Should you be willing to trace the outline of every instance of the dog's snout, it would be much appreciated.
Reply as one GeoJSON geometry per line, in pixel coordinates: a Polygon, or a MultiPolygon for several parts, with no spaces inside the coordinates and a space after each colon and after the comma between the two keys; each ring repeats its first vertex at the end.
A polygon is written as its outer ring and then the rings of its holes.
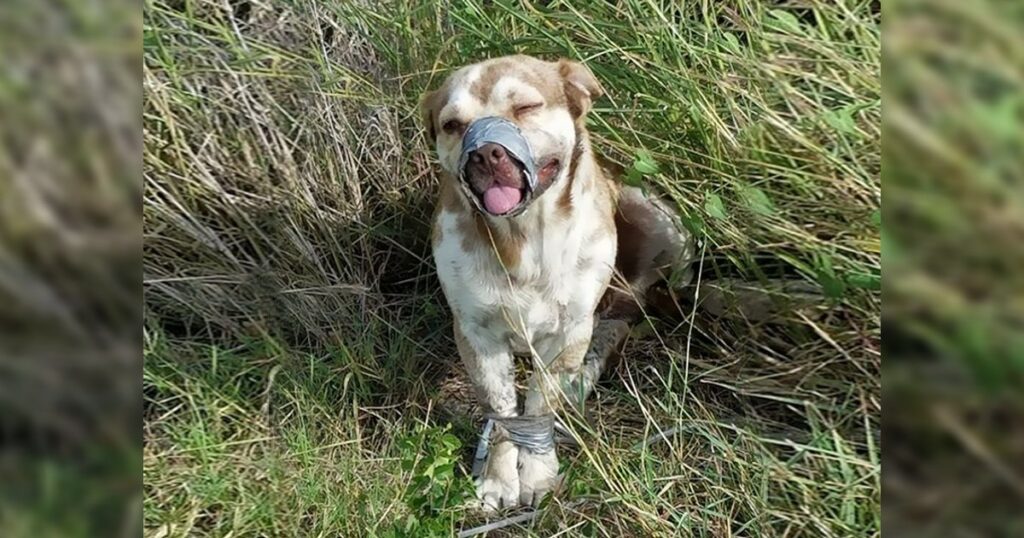
{"type": "Polygon", "coordinates": [[[469,153],[468,161],[463,172],[465,178],[476,193],[481,194],[496,185],[520,189],[524,187],[525,181],[523,167],[514,154],[509,152],[503,145],[496,143],[485,143],[469,153]]]}
{"type": "Polygon", "coordinates": [[[506,157],[506,153],[504,149],[500,146],[495,144],[490,144],[482,148],[490,160],[492,164],[497,164],[501,162],[506,157]]]}
{"type": "Polygon", "coordinates": [[[471,155],[471,161],[477,164],[489,164],[492,168],[497,167],[507,160],[507,154],[504,148],[498,144],[488,143],[475,150],[471,155]]]}

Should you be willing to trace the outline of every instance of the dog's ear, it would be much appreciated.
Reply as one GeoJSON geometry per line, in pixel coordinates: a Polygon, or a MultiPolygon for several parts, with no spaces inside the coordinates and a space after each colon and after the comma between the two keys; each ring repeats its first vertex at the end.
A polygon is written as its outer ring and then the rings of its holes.
{"type": "Polygon", "coordinates": [[[435,90],[429,92],[424,95],[420,102],[420,112],[422,121],[426,132],[426,137],[428,142],[432,147],[436,142],[436,117],[442,94],[441,90],[435,90]]]}
{"type": "Polygon", "coordinates": [[[564,88],[570,111],[574,119],[579,118],[586,114],[589,110],[593,101],[604,94],[604,90],[592,72],[583,64],[572,60],[560,59],[558,63],[559,72],[563,80],[564,88]]]}

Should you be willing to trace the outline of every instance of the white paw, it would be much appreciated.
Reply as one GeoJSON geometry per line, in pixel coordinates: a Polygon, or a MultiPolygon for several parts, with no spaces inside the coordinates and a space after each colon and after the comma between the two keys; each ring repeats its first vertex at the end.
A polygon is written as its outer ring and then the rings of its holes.
{"type": "Polygon", "coordinates": [[[520,490],[520,481],[517,467],[518,451],[511,443],[505,442],[494,446],[493,450],[488,459],[480,478],[477,483],[477,496],[484,511],[495,511],[499,509],[514,507],[518,505],[520,490]]]}
{"type": "Polygon", "coordinates": [[[485,511],[491,512],[506,508],[517,507],[520,490],[518,480],[514,481],[505,481],[489,478],[485,478],[478,482],[477,496],[480,502],[480,507],[485,511]]]}
{"type": "Polygon", "coordinates": [[[558,460],[554,449],[545,454],[535,454],[525,450],[521,450],[519,456],[519,502],[525,505],[537,505],[547,493],[557,486],[559,482],[558,471],[558,460]]]}

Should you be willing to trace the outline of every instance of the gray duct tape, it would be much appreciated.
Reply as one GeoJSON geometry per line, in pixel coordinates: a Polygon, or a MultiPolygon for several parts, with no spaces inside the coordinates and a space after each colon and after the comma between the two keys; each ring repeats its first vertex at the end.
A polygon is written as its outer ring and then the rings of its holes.
{"type": "Polygon", "coordinates": [[[461,153],[458,168],[461,174],[469,160],[470,154],[484,145],[490,143],[498,144],[505,148],[508,153],[524,165],[530,196],[536,188],[538,183],[537,168],[532,148],[519,129],[514,123],[499,117],[490,116],[475,120],[468,127],[463,136],[461,153]]]}
{"type": "Polygon", "coordinates": [[[548,415],[508,417],[501,418],[493,417],[506,431],[512,443],[519,448],[524,449],[536,454],[546,454],[555,449],[554,438],[554,414],[546,414],[548,415]]]}
{"type": "Polygon", "coordinates": [[[471,474],[474,478],[480,476],[488,455],[492,438],[495,433],[495,424],[500,425],[504,434],[508,435],[508,440],[519,448],[538,454],[546,454],[555,449],[555,418],[553,414],[548,415],[513,417],[501,417],[489,415],[480,436],[474,456],[471,474]]]}
{"type": "Polygon", "coordinates": [[[475,453],[471,472],[471,476],[475,478],[480,476],[488,455],[491,435],[493,431],[494,423],[493,419],[487,419],[482,432],[479,438],[475,453]]]}

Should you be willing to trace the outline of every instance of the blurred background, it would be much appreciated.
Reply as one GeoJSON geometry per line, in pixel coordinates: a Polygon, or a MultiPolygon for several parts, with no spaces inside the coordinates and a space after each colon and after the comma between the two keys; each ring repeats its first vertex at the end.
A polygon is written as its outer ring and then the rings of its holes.
{"type": "Polygon", "coordinates": [[[142,344],[141,249],[141,151],[141,13],[136,3],[124,1],[14,1],[0,7],[0,318],[0,536],[137,536],[141,525],[141,348],[142,344]]]}
{"type": "MultiPolygon", "coordinates": [[[[339,215],[401,207],[425,196],[409,183],[430,173],[426,156],[400,160],[395,148],[416,136],[415,95],[437,81],[430,53],[452,51],[454,37],[417,44],[414,33],[328,2],[294,2],[307,26],[269,16],[275,6],[262,2],[145,2],[146,16],[131,2],[11,0],[0,6],[0,442],[0,536],[136,536],[142,526],[142,352],[161,354],[168,336],[214,342],[280,338],[303,350],[313,341],[353,341],[335,321],[372,307],[381,312],[373,327],[409,322],[432,350],[447,345],[433,321],[445,315],[436,301],[419,310],[398,289],[429,285],[420,237],[393,238],[430,210],[425,206],[365,229],[345,228],[350,255],[316,264],[308,238],[331,239],[339,215]],[[220,145],[212,133],[259,123],[282,108],[311,111],[304,127],[259,141],[259,128],[244,136],[252,145],[220,145]],[[266,42],[310,45],[323,56],[291,54],[239,37],[263,24],[266,42]],[[142,298],[143,154],[149,158],[146,216],[146,301],[142,298]],[[218,115],[198,118],[187,110],[240,95],[249,95],[218,115]],[[308,95],[287,90],[295,72],[324,74],[308,95]],[[289,211],[250,212],[283,192],[289,193],[289,211]],[[247,67],[270,64],[282,75],[265,72],[260,85],[249,85],[247,67]],[[356,153],[337,152],[331,141],[361,136],[356,153]],[[314,193],[302,189],[303,173],[329,179],[314,193]],[[240,248],[237,230],[273,233],[240,248]],[[267,180],[260,190],[237,187],[250,173],[267,180]],[[346,71],[332,64],[339,53],[323,44],[344,44],[346,71]],[[316,152],[316,159],[288,161],[296,147],[316,152]],[[369,191],[345,171],[357,171],[375,182],[369,191]],[[366,39],[375,23],[386,31],[378,42],[366,39]],[[192,66],[188,78],[174,70],[177,64],[192,66]],[[368,164],[358,152],[383,156],[368,164]],[[250,261],[273,258],[273,267],[250,261]]],[[[756,4],[801,16],[794,24],[810,24],[817,9],[840,21],[845,13],[883,12],[882,170],[871,171],[872,155],[863,156],[865,180],[880,172],[886,185],[881,214],[872,215],[870,197],[854,212],[878,221],[885,268],[883,328],[883,522],[892,536],[1018,536],[1024,534],[1024,279],[1024,33],[1024,6],[1017,2],[951,0],[829,3],[799,0],[756,4]]],[[[734,204],[770,213],[760,191],[729,191],[687,207],[721,247],[754,231],[721,216],[734,204]]],[[[596,130],[626,164],[639,141],[615,136],[645,122],[630,115],[637,102],[604,107],[627,119],[596,130]]],[[[870,135],[875,117],[870,109],[828,119],[838,129],[870,135]]],[[[877,312],[869,281],[848,311],[868,327],[877,312]]],[[[836,254],[841,270],[853,275],[872,272],[871,252],[863,256],[836,254]]],[[[826,288],[838,286],[830,261],[805,271],[826,288]]],[[[701,163],[720,172],[717,155],[688,156],[673,171],[701,163]]],[[[520,22],[515,31],[546,40],[554,27],[520,22]]],[[[163,397],[167,376],[153,374],[147,399],[163,397]]],[[[378,372],[355,368],[343,379],[355,385],[378,372]]],[[[737,248],[723,264],[744,268],[751,260],[737,248]]],[[[423,25],[443,18],[437,10],[409,14],[423,25]]],[[[458,14],[463,21],[489,13],[475,3],[458,14]]],[[[750,2],[722,2],[745,18],[750,2]]],[[[554,7],[576,14],[588,8],[555,1],[554,7]]],[[[175,408],[152,405],[153,421],[175,408]]],[[[749,43],[722,39],[723,51],[749,43]]],[[[772,234],[762,230],[757,245],[770,245],[772,234]]],[[[535,14],[514,21],[558,21],[535,14]]],[[[280,351],[261,344],[260,358],[280,351]]],[[[603,75],[615,75],[615,62],[607,61],[603,75]]],[[[156,507],[177,501],[174,489],[156,507]]],[[[867,397],[865,416],[878,414],[867,397]]],[[[703,147],[701,137],[678,143],[703,147]]],[[[877,151],[868,137],[860,151],[877,151]]],[[[572,52],[563,42],[549,51],[572,52]]],[[[170,528],[154,524],[148,535],[170,528]]],[[[780,16],[782,28],[795,20],[780,16]]]]}
{"type": "Polygon", "coordinates": [[[899,1],[885,3],[883,49],[884,112],[883,125],[884,224],[882,233],[885,274],[883,322],[884,340],[884,528],[894,536],[1018,536],[1024,533],[1024,372],[1024,214],[1024,8],[1020,2],[899,1]]]}

